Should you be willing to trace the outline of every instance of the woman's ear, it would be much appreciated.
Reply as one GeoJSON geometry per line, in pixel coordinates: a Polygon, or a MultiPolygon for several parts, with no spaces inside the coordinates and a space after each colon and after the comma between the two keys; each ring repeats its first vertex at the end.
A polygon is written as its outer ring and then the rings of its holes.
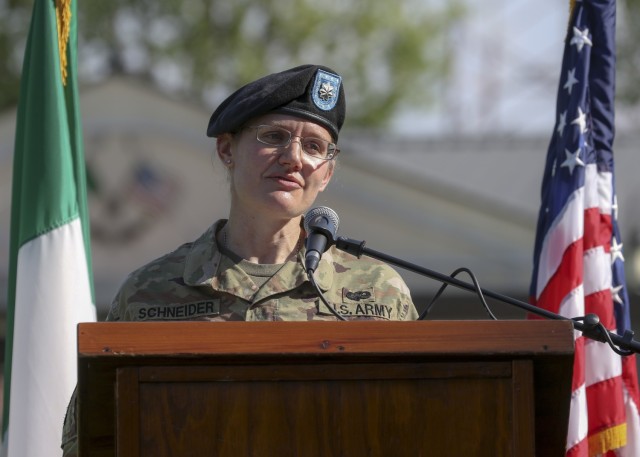
{"type": "Polygon", "coordinates": [[[233,136],[229,133],[224,133],[226,134],[219,135],[216,140],[216,148],[219,159],[222,161],[225,167],[231,167],[233,164],[233,136]]]}

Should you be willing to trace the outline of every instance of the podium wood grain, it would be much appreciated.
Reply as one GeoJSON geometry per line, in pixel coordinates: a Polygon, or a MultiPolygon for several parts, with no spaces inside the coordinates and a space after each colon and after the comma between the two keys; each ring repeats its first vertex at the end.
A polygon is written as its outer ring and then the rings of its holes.
{"type": "Polygon", "coordinates": [[[532,321],[465,321],[387,322],[356,321],[352,322],[232,322],[96,323],[79,325],[79,353],[80,443],[82,455],[121,456],[504,456],[563,455],[567,427],[573,350],[572,328],[568,322],[532,321]]]}

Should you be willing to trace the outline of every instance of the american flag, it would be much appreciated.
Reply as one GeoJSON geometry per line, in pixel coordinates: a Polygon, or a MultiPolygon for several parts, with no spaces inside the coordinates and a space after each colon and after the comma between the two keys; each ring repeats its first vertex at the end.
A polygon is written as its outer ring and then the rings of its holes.
{"type": "MultiPolygon", "coordinates": [[[[613,155],[615,71],[615,0],[582,0],[572,4],[557,98],[557,120],[549,146],[543,181],[534,255],[534,267],[531,286],[531,301],[538,306],[571,318],[595,312],[607,329],[622,335],[629,326],[629,303],[625,283],[622,244],[618,228],[613,155]]],[[[567,456],[640,456],[640,423],[637,407],[640,403],[635,356],[620,357],[605,344],[588,339],[576,332],[575,354],[570,417],[567,441],[567,456]]]]}

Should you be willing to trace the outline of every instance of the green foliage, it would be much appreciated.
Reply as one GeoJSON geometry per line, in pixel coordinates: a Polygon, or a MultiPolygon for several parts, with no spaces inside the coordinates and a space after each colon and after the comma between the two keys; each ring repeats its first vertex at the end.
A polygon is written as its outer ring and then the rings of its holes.
{"type": "Polygon", "coordinates": [[[625,0],[619,4],[619,11],[617,15],[618,21],[617,46],[617,99],[621,102],[627,105],[637,105],[640,100],[640,85],[638,85],[638,76],[640,73],[640,52],[638,48],[638,43],[640,40],[640,32],[637,26],[640,20],[640,0],[625,0]]]}
{"type": "MultiPolygon", "coordinates": [[[[257,77],[303,63],[320,63],[333,68],[343,75],[348,99],[348,123],[352,126],[378,126],[388,120],[400,106],[429,104],[438,82],[448,75],[451,50],[448,44],[450,30],[462,13],[461,1],[435,2],[439,7],[425,5],[424,1],[408,0],[382,1],[358,0],[283,0],[276,2],[205,0],[86,0],[79,3],[79,59],[82,76],[98,79],[115,74],[129,74],[151,81],[163,89],[188,99],[214,106],[232,90],[257,77]]],[[[4,58],[23,40],[28,28],[31,1],[10,0],[9,17],[0,16],[0,63],[3,67],[0,78],[0,107],[16,102],[20,57],[4,58]]]]}

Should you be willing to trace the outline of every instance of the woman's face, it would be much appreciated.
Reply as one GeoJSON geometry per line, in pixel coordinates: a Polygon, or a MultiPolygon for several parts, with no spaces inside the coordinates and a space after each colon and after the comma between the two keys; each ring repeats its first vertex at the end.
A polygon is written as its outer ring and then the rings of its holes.
{"type": "Polygon", "coordinates": [[[271,125],[281,127],[292,133],[291,143],[285,147],[276,147],[263,144],[256,139],[256,129],[246,128],[234,135],[226,134],[219,137],[217,147],[220,158],[229,169],[231,179],[232,209],[245,211],[249,214],[288,219],[302,215],[313,203],[319,192],[323,191],[329,182],[335,165],[333,160],[326,161],[311,158],[303,152],[299,137],[313,137],[333,142],[328,130],[320,125],[294,116],[279,114],[270,114],[256,118],[246,126],[271,125]]]}

